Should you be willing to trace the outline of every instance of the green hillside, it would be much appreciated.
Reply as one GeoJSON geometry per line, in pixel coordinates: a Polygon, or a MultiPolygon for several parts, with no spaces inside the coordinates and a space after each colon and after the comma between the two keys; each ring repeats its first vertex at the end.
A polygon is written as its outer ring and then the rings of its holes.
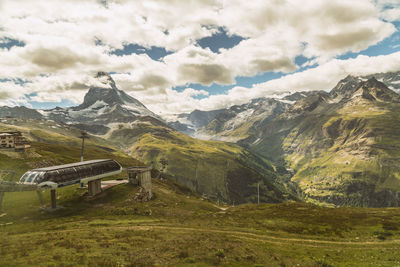
{"type": "MultiPolygon", "coordinates": [[[[80,161],[81,149],[81,140],[79,138],[80,131],[72,127],[51,122],[39,121],[31,120],[13,119],[13,125],[4,123],[0,123],[0,131],[7,131],[20,130],[31,142],[31,147],[24,152],[16,152],[9,150],[0,150],[0,170],[12,170],[16,172],[15,179],[19,179],[23,173],[30,169],[75,162],[80,161]],[[56,129],[54,125],[59,125],[56,129]]],[[[144,165],[137,160],[110,146],[106,141],[95,137],[90,137],[85,143],[85,160],[95,159],[112,158],[118,161],[125,167],[139,165],[144,165]]]]}
{"type": "MultiPolygon", "coordinates": [[[[139,189],[131,185],[120,185],[107,190],[94,198],[88,198],[85,190],[75,186],[57,189],[57,204],[64,208],[53,212],[44,212],[35,191],[4,193],[3,212],[0,216],[0,266],[151,266],[155,265],[170,266],[293,266],[392,266],[400,263],[400,258],[397,252],[400,247],[400,209],[325,208],[297,202],[278,204],[249,204],[236,206],[218,205],[170,179],[163,181],[153,179],[154,198],[148,202],[141,202],[135,199],[139,189]]],[[[0,169],[16,169],[19,174],[32,167],[77,161],[80,155],[80,140],[73,137],[73,129],[63,129],[59,134],[45,127],[34,127],[28,123],[20,121],[18,127],[30,138],[42,141],[32,141],[32,148],[23,153],[4,151],[0,153],[0,169]]],[[[188,158],[204,150],[218,162],[220,153],[234,162],[241,163],[236,156],[246,152],[238,146],[220,142],[202,142],[183,136],[177,136],[178,140],[157,144],[158,136],[153,132],[157,139],[150,142],[145,141],[153,135],[143,135],[137,143],[139,155],[142,144],[154,144],[153,149],[166,145],[176,151],[180,158],[185,151],[184,147],[191,147],[191,154],[185,154],[188,158]],[[176,144],[185,139],[185,146],[176,144]]],[[[125,166],[137,165],[141,163],[110,146],[103,139],[100,145],[93,137],[86,147],[87,158],[115,158],[125,166]]],[[[265,165],[249,154],[245,157],[252,159],[254,170],[265,165]]],[[[45,202],[49,204],[49,192],[44,192],[45,202]]],[[[169,164],[167,168],[175,168],[174,164],[169,164]]],[[[9,124],[0,126],[10,129],[9,124]]]]}
{"type": "Polygon", "coordinates": [[[6,193],[4,205],[5,215],[0,216],[0,266],[155,266],[340,266],[395,266],[400,264],[400,209],[396,208],[376,209],[348,208],[327,208],[301,203],[267,204],[260,205],[250,204],[233,207],[225,206],[218,207],[215,203],[205,200],[186,188],[172,182],[163,182],[153,179],[154,199],[148,202],[139,202],[134,199],[138,189],[130,185],[122,185],[111,188],[95,198],[85,198],[85,192],[76,187],[68,187],[57,190],[58,204],[65,208],[49,213],[40,212],[39,201],[33,192],[6,193]]]}
{"type": "MultiPolygon", "coordinates": [[[[85,153],[85,159],[114,158],[124,166],[131,166],[141,164],[134,157],[157,169],[161,168],[159,162],[160,158],[166,158],[168,163],[165,173],[169,178],[174,180],[209,198],[223,202],[235,204],[257,201],[257,184],[260,183],[260,202],[281,202],[288,199],[298,199],[298,188],[288,180],[287,176],[269,162],[232,143],[197,140],[162,125],[156,126],[146,123],[136,123],[131,126],[123,125],[102,138],[93,136],[86,140],[85,153]]],[[[23,153],[9,152],[2,152],[3,164],[0,168],[7,169],[18,168],[18,177],[28,169],[58,164],[68,163],[80,160],[81,139],[79,139],[81,132],[77,129],[68,125],[51,121],[23,119],[8,119],[7,123],[0,123],[0,130],[19,130],[32,141],[32,148],[23,153]]]]}
{"type": "Polygon", "coordinates": [[[297,199],[296,186],[270,162],[259,157],[245,149],[233,143],[214,141],[207,141],[195,139],[166,127],[135,124],[132,129],[124,128],[115,130],[106,138],[121,147],[128,147],[127,152],[137,158],[160,169],[159,161],[162,157],[169,161],[165,171],[172,179],[212,199],[223,201],[230,204],[234,203],[257,202],[257,183],[260,183],[260,202],[280,202],[286,199],[297,199]]]}
{"type": "Polygon", "coordinates": [[[400,149],[400,115],[400,105],[397,99],[397,95],[375,80],[355,91],[352,97],[338,103],[333,102],[325,95],[313,99],[309,98],[305,99],[306,103],[296,103],[291,110],[269,125],[265,126],[264,138],[251,146],[259,153],[270,157],[281,158],[294,173],[292,180],[298,183],[303,190],[305,197],[308,201],[325,204],[380,207],[385,206],[398,206],[400,193],[400,149]],[[299,112],[297,108],[304,109],[299,112]]]}

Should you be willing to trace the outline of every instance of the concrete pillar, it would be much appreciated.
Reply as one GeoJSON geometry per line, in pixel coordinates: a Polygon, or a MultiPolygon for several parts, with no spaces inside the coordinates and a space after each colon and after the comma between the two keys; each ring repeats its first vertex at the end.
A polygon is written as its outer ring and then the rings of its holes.
{"type": "Polygon", "coordinates": [[[43,198],[42,194],[40,190],[36,190],[37,194],[38,197],[40,202],[41,206],[45,206],[45,202],[43,198]]]}
{"type": "Polygon", "coordinates": [[[88,192],[89,196],[94,196],[100,193],[101,191],[101,179],[99,179],[97,180],[89,181],[88,184],[88,192]]]}
{"type": "Polygon", "coordinates": [[[51,205],[52,209],[56,209],[56,191],[55,189],[51,189],[50,193],[51,195],[51,205]]]}

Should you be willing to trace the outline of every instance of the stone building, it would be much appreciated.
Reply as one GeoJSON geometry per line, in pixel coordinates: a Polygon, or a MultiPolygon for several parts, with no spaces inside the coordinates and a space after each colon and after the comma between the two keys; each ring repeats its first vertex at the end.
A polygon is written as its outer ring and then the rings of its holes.
{"type": "Polygon", "coordinates": [[[131,167],[127,168],[128,177],[129,183],[133,184],[134,185],[140,186],[144,189],[146,194],[148,194],[148,199],[152,199],[152,190],[151,171],[151,167],[143,166],[134,166],[136,167],[131,167]]]}
{"type": "Polygon", "coordinates": [[[17,131],[13,132],[0,132],[0,148],[13,148],[16,150],[23,150],[30,147],[30,144],[28,140],[23,136],[21,132],[17,131]]]}

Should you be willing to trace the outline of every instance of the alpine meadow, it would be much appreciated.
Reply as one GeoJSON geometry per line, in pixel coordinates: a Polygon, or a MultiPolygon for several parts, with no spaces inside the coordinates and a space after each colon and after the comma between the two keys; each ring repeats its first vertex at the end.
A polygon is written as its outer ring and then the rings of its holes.
{"type": "Polygon", "coordinates": [[[56,0],[50,1],[0,0],[0,161],[0,266],[359,266],[400,266],[400,3],[396,0],[304,0],[245,1],[241,0],[132,0],[56,0]]]}

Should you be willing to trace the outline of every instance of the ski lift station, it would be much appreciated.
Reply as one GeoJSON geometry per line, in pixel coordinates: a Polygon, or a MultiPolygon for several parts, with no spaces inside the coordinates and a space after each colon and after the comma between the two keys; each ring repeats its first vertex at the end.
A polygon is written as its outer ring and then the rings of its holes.
{"type": "MultiPolygon", "coordinates": [[[[50,189],[51,203],[51,208],[56,210],[56,189],[77,184],[87,184],[88,192],[88,196],[94,196],[102,192],[102,179],[111,176],[116,175],[121,173],[122,169],[121,165],[116,161],[112,159],[99,159],[67,164],[35,169],[27,171],[20,179],[18,183],[12,181],[12,176],[9,181],[3,181],[0,176],[0,211],[3,197],[5,192],[32,191],[37,191],[39,197],[43,205],[43,201],[40,190],[50,189]]],[[[143,199],[150,200],[152,195],[151,167],[143,166],[134,166],[126,169],[129,180],[110,181],[112,186],[123,183],[129,183],[133,185],[141,187],[143,199]]],[[[11,171],[5,173],[16,173],[11,171]]],[[[109,185],[103,188],[110,187],[109,185]]]]}
{"type": "Polygon", "coordinates": [[[98,160],[93,160],[44,168],[35,169],[26,172],[21,178],[19,183],[35,185],[40,189],[51,189],[51,194],[52,208],[56,208],[56,203],[55,190],[62,187],[80,183],[80,184],[87,183],[89,196],[93,196],[101,192],[101,179],[106,177],[115,175],[121,173],[122,169],[121,165],[117,161],[110,159],[102,159],[98,160]]]}

